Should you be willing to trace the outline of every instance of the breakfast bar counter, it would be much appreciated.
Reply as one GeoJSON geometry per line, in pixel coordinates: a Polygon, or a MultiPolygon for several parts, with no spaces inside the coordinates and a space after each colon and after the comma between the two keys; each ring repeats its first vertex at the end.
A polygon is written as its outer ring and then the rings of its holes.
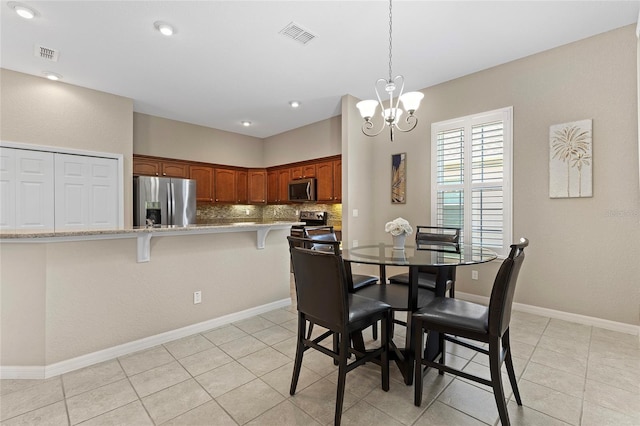
{"type": "Polygon", "coordinates": [[[150,262],[150,241],[153,236],[170,236],[225,233],[236,232],[256,232],[256,248],[264,249],[267,234],[272,230],[290,229],[294,225],[300,225],[302,222],[290,221],[253,221],[249,222],[235,221],[213,221],[211,222],[191,225],[184,227],[170,226],[148,227],[136,227],[128,229],[104,229],[52,231],[25,230],[10,232],[0,232],[0,243],[33,243],[79,241],[106,239],[116,239],[137,238],[137,262],[150,262]]]}
{"type": "Polygon", "coordinates": [[[234,322],[291,304],[289,258],[287,239],[291,226],[299,222],[217,222],[184,227],[174,227],[60,232],[32,232],[0,233],[0,353],[2,378],[42,378],[60,374],[234,322]],[[193,294],[197,292],[201,299],[197,301],[193,294]]]}

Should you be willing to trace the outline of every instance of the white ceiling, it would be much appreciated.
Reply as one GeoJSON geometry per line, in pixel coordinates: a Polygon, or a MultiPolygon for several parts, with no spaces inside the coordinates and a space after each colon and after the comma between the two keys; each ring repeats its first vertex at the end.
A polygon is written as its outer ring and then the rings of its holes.
{"type": "MultiPolygon", "coordinates": [[[[263,138],[340,114],[340,97],[348,93],[360,99],[374,98],[374,81],[388,75],[388,1],[22,1],[39,12],[36,18],[28,21],[17,16],[4,0],[1,5],[1,67],[39,76],[47,69],[63,76],[63,82],[133,98],[135,111],[263,138]],[[281,35],[279,31],[292,21],[318,36],[305,46],[281,35]],[[33,55],[35,44],[59,50],[59,62],[51,62],[33,55]],[[178,32],[170,39],[157,32],[152,24],[159,20],[173,24],[178,32]],[[293,111],[288,105],[289,100],[300,100],[302,107],[293,111]],[[241,127],[241,119],[254,122],[250,128],[241,127]]],[[[506,62],[636,22],[640,7],[638,1],[396,1],[393,5],[393,73],[406,76],[406,91],[417,90],[506,62]]]]}

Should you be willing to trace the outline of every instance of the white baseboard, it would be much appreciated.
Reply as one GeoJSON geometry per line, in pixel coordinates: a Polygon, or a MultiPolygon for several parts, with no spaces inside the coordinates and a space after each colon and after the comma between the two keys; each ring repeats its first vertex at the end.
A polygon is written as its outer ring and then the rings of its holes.
{"type": "MultiPolygon", "coordinates": [[[[609,320],[561,311],[513,302],[513,310],[567,321],[624,333],[639,336],[640,338],[640,326],[612,321],[609,320]]],[[[489,297],[482,296],[456,291],[455,295],[459,298],[465,300],[486,305],[489,303],[489,297]]]]}
{"type": "Polygon", "coordinates": [[[245,319],[276,309],[291,306],[291,298],[281,300],[220,317],[174,330],[162,333],[102,350],[45,366],[0,366],[0,379],[43,379],[59,375],[82,368],[119,357],[208,330],[245,319]]]}

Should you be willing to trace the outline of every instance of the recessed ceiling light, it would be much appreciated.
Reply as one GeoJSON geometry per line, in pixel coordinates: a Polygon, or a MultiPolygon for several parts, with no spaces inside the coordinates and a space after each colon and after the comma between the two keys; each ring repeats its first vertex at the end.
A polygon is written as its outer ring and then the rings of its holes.
{"type": "Polygon", "coordinates": [[[7,4],[10,8],[14,9],[17,14],[21,17],[25,19],[32,19],[37,16],[37,12],[33,9],[23,4],[16,2],[8,2],[7,4]]]}
{"type": "Polygon", "coordinates": [[[290,101],[289,103],[292,108],[296,108],[300,107],[301,103],[298,101],[293,100],[295,101],[290,101]]]}
{"type": "Polygon", "coordinates": [[[44,74],[46,78],[53,81],[57,81],[63,78],[62,77],[62,76],[56,73],[50,72],[51,71],[46,71],[42,74],[44,74]]]}
{"type": "Polygon", "coordinates": [[[154,27],[161,33],[166,36],[170,36],[174,34],[176,32],[174,28],[169,24],[161,21],[157,21],[154,23],[154,27]]]}
{"type": "Polygon", "coordinates": [[[241,123],[244,127],[248,127],[252,125],[251,121],[243,120],[245,121],[241,121],[241,123]]]}

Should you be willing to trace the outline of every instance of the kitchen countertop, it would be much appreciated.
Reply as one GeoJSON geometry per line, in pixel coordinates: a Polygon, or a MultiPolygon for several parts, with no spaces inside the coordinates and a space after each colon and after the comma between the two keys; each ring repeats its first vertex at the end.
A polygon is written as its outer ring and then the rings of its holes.
{"type": "Polygon", "coordinates": [[[88,230],[66,231],[40,231],[28,230],[12,232],[0,232],[0,241],[4,244],[17,243],[49,243],[117,239],[137,238],[137,263],[150,262],[151,246],[151,237],[162,237],[242,232],[256,232],[256,249],[265,249],[267,234],[272,230],[280,230],[289,229],[294,225],[299,225],[304,223],[295,221],[257,221],[233,222],[225,221],[202,224],[196,224],[185,227],[170,226],[152,227],[137,227],[125,229],[88,230]]]}
{"type": "Polygon", "coordinates": [[[132,237],[138,234],[153,233],[169,233],[173,232],[188,233],[202,233],[208,230],[214,231],[216,230],[221,231],[225,229],[236,231],[246,230],[251,231],[266,227],[284,227],[303,224],[302,222],[292,221],[240,221],[236,222],[226,221],[218,221],[214,222],[200,223],[184,227],[174,226],[146,227],[136,227],[125,229],[91,229],[85,230],[63,231],[20,230],[9,232],[4,231],[0,232],[0,240],[24,239],[33,238],[33,239],[93,236],[123,235],[130,234],[132,237]]]}

